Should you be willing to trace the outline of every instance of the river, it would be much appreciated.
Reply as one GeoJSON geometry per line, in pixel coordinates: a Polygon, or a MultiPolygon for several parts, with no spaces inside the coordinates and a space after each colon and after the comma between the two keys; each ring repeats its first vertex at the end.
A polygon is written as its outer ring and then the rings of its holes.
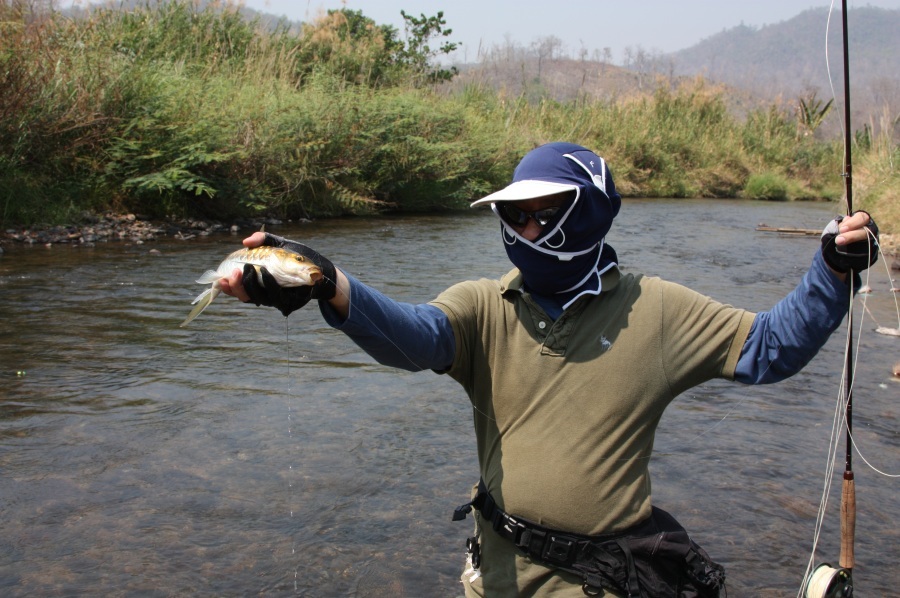
{"type": "MultiPolygon", "coordinates": [[[[185,242],[167,239],[145,244],[105,243],[90,247],[8,247],[0,260],[0,590],[3,596],[141,595],[456,596],[470,522],[452,524],[450,515],[478,477],[470,408],[461,388],[445,376],[397,371],[378,365],[325,323],[313,304],[285,319],[276,311],[221,298],[187,328],[178,327],[202,287],[192,281],[238,246],[243,235],[222,234],[185,242]]],[[[719,381],[694,389],[672,404],[658,432],[653,464],[654,502],[673,513],[729,574],[729,596],[795,596],[810,556],[843,360],[844,334],[841,330],[803,372],[780,384],[754,388],[719,381]]],[[[818,239],[756,232],[757,224],[818,229],[832,216],[832,205],[795,203],[627,200],[608,240],[617,250],[624,270],[659,275],[751,311],[767,309],[791,289],[810,263],[818,239]]],[[[477,213],[337,220],[275,227],[271,231],[305,241],[357,277],[403,301],[425,302],[457,280],[501,276],[509,267],[492,214],[477,213]]],[[[874,333],[875,323],[896,328],[896,307],[881,261],[868,282],[874,289],[865,308],[857,302],[858,343],[854,419],[855,440],[863,456],[885,473],[900,474],[900,386],[890,373],[900,356],[897,338],[874,333]]],[[[900,511],[896,483],[855,456],[858,506],[855,584],[859,596],[890,595],[900,586],[900,511]]],[[[835,475],[816,561],[838,562],[840,470],[835,475]]]]}

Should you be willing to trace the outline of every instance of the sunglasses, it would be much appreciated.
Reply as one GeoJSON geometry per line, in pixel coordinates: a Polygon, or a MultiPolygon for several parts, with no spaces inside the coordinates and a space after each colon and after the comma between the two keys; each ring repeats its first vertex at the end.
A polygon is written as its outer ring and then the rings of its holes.
{"type": "Polygon", "coordinates": [[[540,227],[546,226],[554,217],[562,207],[557,206],[529,212],[522,210],[507,202],[498,202],[497,205],[499,216],[509,224],[516,227],[524,227],[530,218],[540,227]]]}

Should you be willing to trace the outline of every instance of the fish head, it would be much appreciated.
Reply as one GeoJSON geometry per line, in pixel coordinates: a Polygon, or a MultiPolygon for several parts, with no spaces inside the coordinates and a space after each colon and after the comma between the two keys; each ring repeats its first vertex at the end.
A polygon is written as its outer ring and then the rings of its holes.
{"type": "Polygon", "coordinates": [[[288,251],[284,251],[274,265],[265,264],[270,272],[282,287],[310,286],[315,284],[324,277],[322,269],[305,256],[288,251]]]}

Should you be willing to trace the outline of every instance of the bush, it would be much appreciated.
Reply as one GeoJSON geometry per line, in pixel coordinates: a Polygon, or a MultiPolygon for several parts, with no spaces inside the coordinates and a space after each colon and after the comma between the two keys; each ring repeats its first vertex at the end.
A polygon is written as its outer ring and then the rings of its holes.
{"type": "MultiPolygon", "coordinates": [[[[753,197],[771,199],[840,197],[841,145],[797,135],[796,122],[777,107],[754,111],[741,122],[726,109],[726,92],[699,79],[677,85],[661,80],[653,93],[603,100],[582,96],[568,103],[527,95],[509,97],[486,86],[471,85],[451,93],[432,84],[453,75],[431,61],[454,46],[448,42],[432,51],[429,41],[449,34],[442,17],[406,18],[406,42],[390,26],[380,26],[357,11],[337,10],[299,30],[283,22],[268,30],[242,20],[233,6],[197,8],[184,0],[142,6],[129,12],[99,9],[78,20],[31,13],[24,2],[0,3],[0,217],[3,223],[60,222],[87,210],[128,209],[155,216],[195,215],[218,218],[265,214],[288,218],[457,208],[506,184],[515,165],[526,152],[544,142],[565,140],[591,147],[608,160],[622,195],[661,197],[753,197]]],[[[896,197],[895,146],[879,138],[855,149],[863,153],[860,172],[886,183],[869,186],[864,200],[896,197]]]]}
{"type": "Polygon", "coordinates": [[[778,174],[770,173],[766,173],[754,174],[749,177],[743,193],[745,197],[753,199],[786,201],[788,198],[788,184],[786,180],[778,174]]]}

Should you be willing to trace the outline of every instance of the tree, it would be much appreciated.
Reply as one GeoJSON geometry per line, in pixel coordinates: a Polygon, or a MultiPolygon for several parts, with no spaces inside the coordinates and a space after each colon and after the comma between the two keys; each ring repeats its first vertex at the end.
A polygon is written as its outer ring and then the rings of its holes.
{"type": "Polygon", "coordinates": [[[400,40],[397,29],[389,25],[379,25],[360,11],[346,9],[328,10],[326,15],[303,29],[302,42],[301,73],[305,74],[317,69],[324,69],[338,74],[347,81],[377,86],[390,86],[412,81],[417,84],[451,80],[458,72],[455,67],[445,68],[435,65],[434,61],[438,56],[451,53],[457,49],[458,43],[446,41],[435,50],[430,45],[432,38],[451,36],[452,30],[443,28],[446,24],[441,11],[435,16],[412,17],[401,10],[405,23],[406,40],[400,40]]]}
{"type": "Polygon", "coordinates": [[[808,92],[806,99],[802,97],[798,99],[798,135],[804,136],[812,135],[821,124],[831,108],[834,100],[832,99],[825,103],[816,97],[816,91],[808,92]]]}
{"type": "Polygon", "coordinates": [[[428,17],[422,12],[418,18],[401,11],[401,15],[405,20],[406,42],[405,47],[399,47],[396,54],[398,62],[410,69],[413,74],[431,83],[450,80],[458,73],[458,69],[453,65],[450,69],[435,66],[432,61],[439,56],[453,53],[461,44],[457,42],[444,41],[436,50],[429,45],[433,38],[446,38],[452,34],[452,29],[444,29],[446,22],[443,17],[443,12],[439,11],[435,16],[428,17]]]}
{"type": "Polygon", "coordinates": [[[537,82],[541,81],[542,68],[544,60],[554,60],[561,53],[563,46],[563,41],[555,36],[552,35],[539,38],[531,45],[538,56],[538,67],[537,82]]]}

